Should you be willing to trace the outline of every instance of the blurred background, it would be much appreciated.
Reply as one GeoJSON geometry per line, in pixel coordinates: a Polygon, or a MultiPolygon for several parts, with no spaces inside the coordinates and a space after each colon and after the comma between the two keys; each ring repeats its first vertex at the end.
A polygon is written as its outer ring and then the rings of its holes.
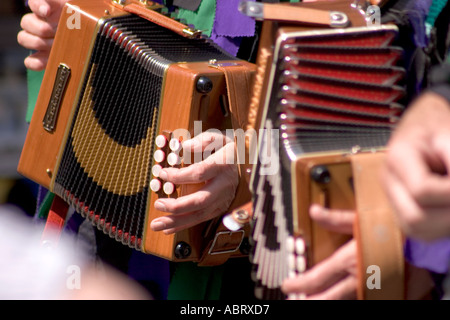
{"type": "Polygon", "coordinates": [[[20,21],[22,16],[28,12],[24,4],[24,0],[0,0],[0,7],[0,204],[10,203],[18,206],[31,216],[34,212],[37,187],[34,183],[25,179],[17,173],[17,166],[27,129],[25,118],[28,100],[26,70],[22,61],[30,52],[17,44],[17,34],[20,30],[20,21]]]}

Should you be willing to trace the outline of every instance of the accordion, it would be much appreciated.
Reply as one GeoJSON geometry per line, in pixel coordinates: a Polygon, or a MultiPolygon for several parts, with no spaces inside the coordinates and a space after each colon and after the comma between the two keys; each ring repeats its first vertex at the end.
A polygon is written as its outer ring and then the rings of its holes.
{"type": "Polygon", "coordinates": [[[93,223],[97,228],[123,244],[144,252],[175,261],[200,261],[205,250],[211,255],[224,253],[213,245],[231,243],[232,248],[225,250],[229,256],[241,256],[239,246],[244,239],[244,233],[216,232],[220,219],[204,223],[172,235],[152,231],[149,225],[152,220],[165,214],[154,208],[154,202],[160,197],[179,197],[196,191],[201,185],[174,185],[158,179],[158,171],[165,167],[181,167],[187,165],[180,146],[182,141],[211,128],[221,130],[230,129],[235,121],[229,97],[232,89],[227,81],[228,77],[236,76],[243,80],[238,84],[247,86],[254,72],[254,65],[236,58],[225,52],[196,30],[164,14],[165,7],[149,1],[98,1],[76,0],[65,5],[18,167],[20,173],[48,189],[93,223]]]}
{"type": "Polygon", "coordinates": [[[403,296],[403,269],[402,236],[396,228],[389,229],[394,223],[388,207],[382,207],[386,215],[371,214],[386,200],[377,180],[379,166],[383,157],[383,150],[403,110],[405,69],[401,66],[404,51],[395,44],[399,29],[394,25],[368,25],[367,8],[352,1],[328,1],[322,2],[295,4],[265,4],[243,3],[241,10],[252,16],[264,19],[255,79],[254,94],[249,116],[250,125],[259,130],[258,143],[258,160],[252,169],[251,188],[253,195],[253,210],[251,238],[252,250],[250,256],[253,266],[252,276],[256,284],[255,294],[262,299],[286,299],[280,288],[285,279],[304,272],[328,257],[352,237],[328,231],[313,221],[309,215],[309,205],[316,203],[329,208],[357,210],[358,226],[365,228],[362,235],[356,230],[353,237],[372,237],[367,246],[358,240],[358,251],[369,265],[378,265],[387,277],[381,279],[383,290],[370,290],[366,287],[367,269],[360,266],[358,297],[362,299],[376,299],[380,297],[397,299],[403,296]],[[393,251],[389,259],[378,259],[372,254],[378,250],[387,257],[393,251]],[[375,226],[366,221],[366,216],[377,220],[375,226]],[[386,237],[383,241],[377,232],[382,229],[386,237]]]}

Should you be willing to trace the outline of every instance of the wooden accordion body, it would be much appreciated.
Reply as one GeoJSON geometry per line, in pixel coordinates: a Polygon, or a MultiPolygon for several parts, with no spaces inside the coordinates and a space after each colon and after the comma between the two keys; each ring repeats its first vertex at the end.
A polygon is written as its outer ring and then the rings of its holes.
{"type": "MultiPolygon", "coordinates": [[[[152,231],[148,225],[154,218],[167,214],[155,210],[154,203],[159,197],[176,197],[193,192],[198,186],[176,186],[172,194],[168,195],[156,188],[163,183],[152,169],[154,165],[169,166],[168,153],[179,155],[179,142],[195,135],[195,121],[201,121],[201,131],[213,128],[220,130],[231,128],[232,121],[227,104],[227,89],[224,74],[214,64],[242,66],[251,75],[254,65],[236,59],[202,36],[184,36],[135,14],[131,14],[111,1],[75,0],[65,5],[18,168],[19,172],[62,198],[100,229],[122,243],[141,251],[175,261],[198,261],[208,240],[214,237],[215,227],[207,223],[170,235],[152,231]],[[77,27],[68,23],[76,17],[80,19],[77,27]],[[155,160],[155,151],[164,156],[155,160]],[[172,138],[178,143],[170,144],[172,138]]],[[[148,12],[150,2],[126,1],[140,12],[148,12]]],[[[177,167],[185,165],[179,157],[170,164],[177,167]]],[[[160,15],[163,22],[170,18],[160,15]]]]}
{"type": "MultiPolygon", "coordinates": [[[[290,4],[292,9],[303,8],[342,13],[348,18],[348,25],[333,28],[329,25],[312,25],[299,22],[283,21],[283,17],[265,20],[258,57],[254,100],[259,104],[251,106],[250,125],[265,132],[258,136],[259,160],[252,170],[251,185],[253,196],[252,245],[253,277],[256,283],[256,295],[263,299],[281,299],[286,298],[279,288],[284,280],[307,270],[328,257],[352,237],[328,231],[317,224],[309,216],[310,205],[316,203],[332,209],[358,209],[361,196],[385,200],[376,180],[371,180],[367,177],[378,176],[378,165],[391,132],[403,110],[402,101],[404,90],[401,85],[406,71],[401,67],[402,49],[394,45],[398,30],[395,25],[368,26],[364,7],[357,6],[354,1],[338,1],[290,4]],[[368,170],[359,173],[358,159],[373,161],[368,170]],[[366,177],[369,193],[363,191],[356,174],[366,177]],[[274,164],[273,159],[278,159],[279,168],[274,164]]],[[[359,298],[398,298],[403,296],[403,287],[395,287],[404,278],[401,272],[382,279],[383,290],[369,290],[366,286],[366,269],[359,269],[359,298]]],[[[379,248],[394,247],[401,242],[401,236],[396,232],[395,237],[383,242],[379,248]]],[[[380,242],[379,237],[369,250],[358,243],[360,256],[373,253],[380,242]]],[[[396,247],[394,263],[401,271],[403,263],[401,248],[396,247]]],[[[388,275],[386,262],[372,259],[371,263],[379,265],[388,275]]],[[[379,220],[380,226],[393,221],[389,222],[379,220]]]]}

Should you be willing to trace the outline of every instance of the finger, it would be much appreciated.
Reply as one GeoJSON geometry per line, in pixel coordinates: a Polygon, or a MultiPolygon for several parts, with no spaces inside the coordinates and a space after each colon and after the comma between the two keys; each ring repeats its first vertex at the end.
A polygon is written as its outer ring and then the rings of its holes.
{"type": "Polygon", "coordinates": [[[221,147],[228,143],[233,141],[230,138],[218,131],[209,130],[211,131],[205,131],[191,139],[187,140],[182,143],[183,150],[186,152],[201,152],[211,144],[214,144],[221,147]]]}
{"type": "Polygon", "coordinates": [[[176,168],[166,168],[160,171],[159,176],[163,180],[172,182],[172,183],[180,185],[181,184],[191,184],[204,182],[209,180],[213,178],[218,175],[221,171],[225,169],[226,165],[217,165],[203,161],[180,169],[176,168]]]}
{"type": "Polygon", "coordinates": [[[355,240],[351,240],[336,251],[333,255],[317,264],[306,272],[295,278],[289,279],[283,282],[282,290],[285,294],[294,293],[303,293],[310,295],[322,292],[349,274],[356,274],[356,244],[355,240]]]}
{"type": "Polygon", "coordinates": [[[444,150],[448,147],[448,142],[444,142],[443,139],[432,144],[422,145],[418,142],[414,146],[410,143],[395,143],[390,146],[386,163],[389,175],[394,175],[400,181],[414,199],[421,205],[430,206],[434,205],[439,206],[446,205],[450,205],[450,180],[448,176],[433,171],[432,168],[438,166],[437,162],[442,161],[442,156],[450,166],[450,155],[448,150],[444,150]],[[408,159],[408,161],[401,161],[398,159],[408,159]],[[439,156],[436,155],[436,150],[439,150],[439,156]]]}
{"type": "Polygon", "coordinates": [[[196,210],[200,210],[209,207],[212,209],[219,207],[225,211],[231,203],[234,197],[237,184],[232,177],[222,171],[221,175],[207,183],[203,188],[198,191],[191,194],[185,195],[175,199],[174,198],[158,199],[155,203],[155,209],[165,212],[170,212],[174,214],[181,214],[196,210]]]}
{"type": "Polygon", "coordinates": [[[54,40],[52,39],[45,39],[34,35],[26,31],[23,30],[18,33],[17,40],[19,44],[25,48],[32,50],[43,51],[50,51],[54,40]]]}
{"type": "Polygon", "coordinates": [[[357,279],[354,275],[350,275],[339,281],[334,285],[328,289],[320,293],[311,295],[306,297],[306,300],[355,300],[357,297],[357,279]]]}
{"type": "Polygon", "coordinates": [[[330,231],[348,234],[353,234],[353,225],[355,217],[355,211],[351,210],[329,209],[316,204],[312,204],[310,208],[310,215],[312,219],[316,222],[322,227],[330,231]]]}
{"type": "Polygon", "coordinates": [[[230,143],[215,153],[211,155],[206,159],[202,161],[180,169],[176,168],[165,168],[159,173],[159,177],[165,181],[169,181],[175,184],[188,184],[204,182],[210,180],[223,172],[236,173],[237,175],[237,167],[233,164],[234,157],[234,144],[230,143]],[[231,162],[232,164],[226,164],[231,162]]]}
{"type": "Polygon", "coordinates": [[[416,202],[402,182],[398,177],[393,174],[385,173],[385,179],[388,189],[386,194],[393,208],[399,225],[405,233],[405,235],[422,238],[427,238],[432,236],[423,231],[423,224],[425,220],[425,214],[416,202]]]}
{"type": "Polygon", "coordinates": [[[450,132],[442,131],[433,138],[430,149],[441,164],[438,168],[430,167],[429,179],[425,181],[423,187],[427,192],[422,197],[418,198],[418,202],[422,205],[434,205],[439,206],[446,205],[450,205],[450,176],[449,178],[450,170],[450,132]]]}
{"type": "Polygon", "coordinates": [[[28,5],[33,12],[42,18],[47,19],[54,17],[52,20],[59,18],[60,12],[65,3],[69,0],[29,0],[28,5]]]}
{"type": "Polygon", "coordinates": [[[56,25],[50,23],[46,21],[34,14],[25,14],[21,20],[21,24],[20,25],[22,29],[36,36],[44,38],[54,38],[56,33],[56,25]]]}
{"type": "Polygon", "coordinates": [[[25,58],[24,63],[26,68],[35,71],[41,71],[45,69],[48,62],[49,52],[46,52],[40,51],[25,58]]]}
{"type": "Polygon", "coordinates": [[[28,0],[28,5],[33,12],[43,18],[47,18],[50,14],[51,12],[51,8],[50,3],[47,2],[49,1],[39,0],[28,0]]]}
{"type": "Polygon", "coordinates": [[[209,220],[221,214],[221,208],[218,208],[214,210],[200,210],[198,211],[180,215],[175,215],[167,216],[156,219],[151,222],[151,227],[153,231],[162,231],[167,235],[175,233],[186,229],[194,226],[198,224],[209,220]]]}

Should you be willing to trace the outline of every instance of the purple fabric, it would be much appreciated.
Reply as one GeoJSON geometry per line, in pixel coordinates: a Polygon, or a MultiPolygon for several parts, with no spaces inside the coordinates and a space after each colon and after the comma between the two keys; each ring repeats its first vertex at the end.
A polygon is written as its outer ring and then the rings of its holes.
{"type": "Polygon", "coordinates": [[[431,243],[427,243],[412,239],[407,239],[405,246],[405,258],[412,264],[418,267],[423,268],[436,273],[444,274],[448,272],[450,259],[450,239],[441,240],[431,243]]]}
{"type": "Polygon", "coordinates": [[[414,41],[418,47],[423,48],[428,45],[428,38],[426,34],[425,25],[425,21],[429,11],[431,5],[433,0],[420,0],[416,1],[411,1],[407,9],[407,13],[410,18],[411,23],[414,30],[414,41]]]}
{"type": "Polygon", "coordinates": [[[230,37],[218,36],[213,31],[210,38],[218,45],[227,52],[235,56],[237,55],[242,39],[242,37],[238,37],[234,38],[230,37]]]}
{"type": "Polygon", "coordinates": [[[216,14],[215,21],[213,29],[216,35],[220,36],[235,37],[249,37],[254,35],[255,29],[255,23],[254,19],[244,15],[238,11],[238,8],[240,0],[216,0],[216,14]]]}
{"type": "Polygon", "coordinates": [[[243,37],[250,37],[254,36],[255,30],[255,23],[254,19],[241,14],[238,10],[240,0],[216,0],[216,15],[211,35],[211,39],[225,50],[231,54],[236,55],[243,37]]]}

